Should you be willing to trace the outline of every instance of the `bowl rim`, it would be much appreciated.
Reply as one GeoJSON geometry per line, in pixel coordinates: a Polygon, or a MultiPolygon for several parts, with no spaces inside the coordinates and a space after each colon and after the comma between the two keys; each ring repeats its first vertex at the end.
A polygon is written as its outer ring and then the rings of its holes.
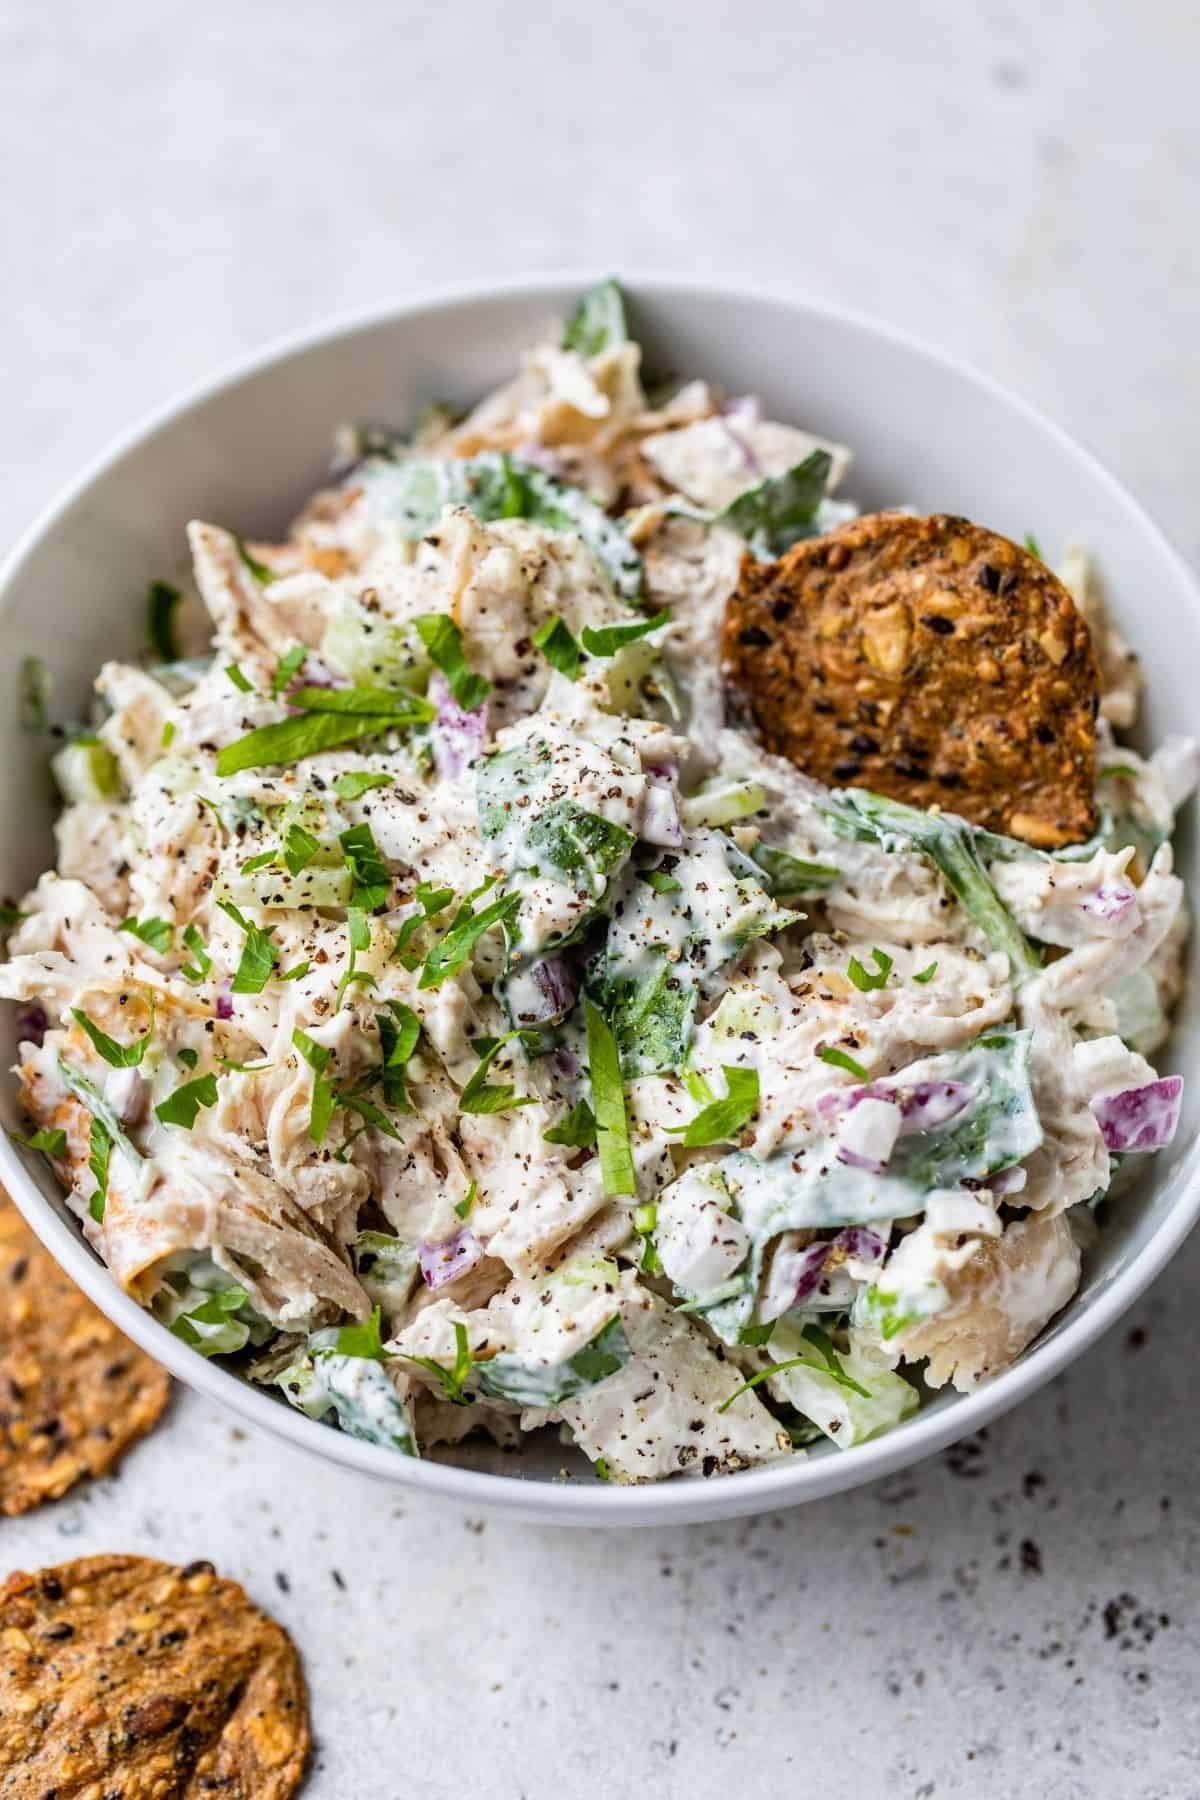
{"type": "MultiPolygon", "coordinates": [[[[516,1456],[512,1474],[463,1468],[453,1463],[406,1457],[329,1429],[197,1354],[119,1288],[76,1228],[58,1213],[25,1168],[7,1133],[0,1133],[0,1179],[33,1231],[86,1295],[132,1340],[186,1384],[251,1422],[318,1457],[469,1510],[482,1510],[544,1524],[626,1526],[693,1523],[735,1517],[826,1497],[891,1474],[971,1434],[1049,1382],[1120,1318],[1172,1259],[1200,1214],[1200,1140],[1171,1176],[1176,1201],[1146,1244],[1072,1316],[1070,1302],[1060,1325],[991,1382],[936,1411],[919,1412],[890,1433],[840,1454],[792,1458],[708,1481],[666,1482],[642,1486],[524,1479],[516,1456]]],[[[36,516],[0,566],[0,618],[18,576],[46,537],[93,485],[130,454],[198,408],[280,363],[398,320],[474,305],[546,298],[548,310],[564,290],[584,291],[604,274],[587,267],[478,278],[425,288],[405,298],[342,312],[278,337],[149,411],[108,443],[36,516]]],[[[763,284],[636,268],[620,279],[633,297],[730,301],[771,307],[880,338],[912,359],[980,390],[1075,459],[1169,565],[1200,607],[1200,585],[1190,565],[1137,498],[1086,447],[1022,396],[971,363],[935,349],[907,331],[851,307],[763,284]]]]}

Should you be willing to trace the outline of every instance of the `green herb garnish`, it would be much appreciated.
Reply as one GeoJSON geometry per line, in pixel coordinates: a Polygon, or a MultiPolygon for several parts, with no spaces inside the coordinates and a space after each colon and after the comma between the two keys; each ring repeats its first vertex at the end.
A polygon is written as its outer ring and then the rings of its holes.
{"type": "Polygon", "coordinates": [[[455,1204],[454,1209],[455,1215],[464,1221],[469,1215],[477,1197],[477,1182],[472,1178],[462,1200],[455,1204]]]}
{"type": "Polygon", "coordinates": [[[278,961],[278,950],[271,940],[274,927],[263,929],[247,920],[233,902],[217,901],[218,907],[246,934],[240,961],[232,982],[232,993],[260,993],[265,988],[278,961]]]}
{"type": "Polygon", "coordinates": [[[179,660],[180,652],[175,627],[175,615],[183,597],[180,591],[170,584],[160,580],[150,582],[147,598],[147,630],[150,643],[160,662],[171,663],[179,660]]]}
{"type": "Polygon", "coordinates": [[[101,1222],[105,1214],[113,1137],[104,1121],[94,1115],[90,1122],[88,1167],[98,1185],[88,1201],[90,1216],[97,1222],[101,1222]]]}
{"type": "Polygon", "coordinates": [[[253,693],[255,689],[236,661],[225,666],[224,672],[234,687],[242,693],[253,693]]]}
{"type": "Polygon", "coordinates": [[[562,347],[588,359],[627,341],[629,336],[622,290],[615,279],[608,278],[595,286],[583,296],[564,328],[562,347]]]}
{"type": "Polygon", "coordinates": [[[590,1000],[585,999],[588,1057],[602,1182],[606,1195],[636,1195],[636,1183],[618,1046],[612,1028],[598,1007],[590,1000]]]}
{"type": "Polygon", "coordinates": [[[893,965],[893,959],[876,947],[871,950],[871,957],[875,966],[873,971],[868,970],[856,957],[850,956],[846,973],[856,988],[863,992],[875,991],[884,988],[893,965]]]}
{"type": "Polygon", "coordinates": [[[418,1014],[402,1002],[392,999],[387,1001],[388,1011],[375,1014],[382,1052],[382,1088],[385,1102],[400,1111],[410,1110],[406,1081],[406,1066],[414,1053],[420,1036],[421,1024],[418,1014]]]}
{"type": "Polygon", "coordinates": [[[582,661],[580,645],[562,619],[556,614],[534,633],[532,641],[555,670],[573,681],[577,679],[582,661]]]}
{"type": "Polygon", "coordinates": [[[275,572],[252,555],[244,541],[234,533],[234,541],[239,558],[257,583],[263,586],[267,585],[276,579],[275,572]]]}
{"type": "Polygon", "coordinates": [[[586,1100],[580,1100],[571,1108],[560,1122],[543,1133],[544,1141],[572,1148],[586,1148],[595,1147],[597,1140],[596,1120],[591,1107],[586,1100]]]}
{"type": "Polygon", "coordinates": [[[456,704],[464,711],[471,712],[478,708],[491,690],[492,682],[469,669],[466,661],[463,636],[460,628],[450,615],[433,613],[416,616],[414,623],[420,639],[431,659],[445,677],[456,704]]]}
{"type": "Polygon", "coordinates": [[[274,697],[279,697],[299,672],[306,660],[308,653],[307,647],[301,644],[296,644],[279,659],[272,679],[271,692],[274,697]]]}
{"type": "Polygon", "coordinates": [[[474,1367],[466,1327],[460,1322],[454,1322],[456,1352],[453,1366],[448,1368],[431,1358],[402,1353],[403,1359],[416,1364],[434,1377],[442,1388],[446,1398],[455,1404],[464,1405],[469,1403],[465,1390],[465,1383],[474,1367]]]}
{"type": "Polygon", "coordinates": [[[357,800],[364,793],[372,789],[390,785],[394,782],[394,776],[382,772],[350,771],[339,776],[334,783],[334,791],[338,798],[347,801],[357,800]]]}
{"type": "Polygon", "coordinates": [[[131,915],[121,922],[119,929],[130,933],[136,937],[157,953],[164,955],[171,950],[174,939],[174,927],[168,922],[156,916],[140,921],[131,915]]]}
{"type": "Polygon", "coordinates": [[[164,1124],[191,1130],[201,1109],[215,1106],[218,1098],[217,1080],[214,1072],[210,1071],[205,1074],[181,1085],[155,1107],[156,1116],[164,1124]]]}
{"type": "Polygon", "coordinates": [[[818,1058],[830,1065],[841,1068],[863,1081],[869,1080],[868,1072],[861,1064],[842,1050],[829,1046],[822,1046],[817,1051],[818,1058]]]}
{"type": "Polygon", "coordinates": [[[937,971],[938,965],[936,959],[919,972],[915,972],[912,976],[913,981],[921,984],[925,984],[932,980],[937,971]]]}
{"type": "Polygon", "coordinates": [[[726,1095],[707,1104],[685,1128],[668,1128],[674,1131],[681,1131],[683,1147],[696,1148],[734,1140],[757,1111],[760,1095],[759,1077],[756,1070],[735,1066],[723,1066],[727,1089],[726,1095]]]}
{"type": "Polygon", "coordinates": [[[510,1084],[488,1084],[486,1078],[491,1065],[501,1050],[515,1039],[523,1039],[524,1032],[516,1030],[499,1039],[483,1038],[474,1040],[472,1047],[478,1052],[480,1060],[459,1097],[459,1110],[466,1113],[493,1114],[535,1103],[537,1097],[531,1096],[520,1097],[510,1084]]]}
{"type": "Polygon", "coordinates": [[[625,624],[618,624],[596,628],[585,626],[581,635],[583,647],[591,656],[610,657],[620,650],[667,624],[671,618],[670,609],[664,608],[650,618],[625,624]]]}
{"type": "Polygon", "coordinates": [[[143,1060],[152,1038],[154,1025],[154,1008],[151,1000],[151,1020],[145,1035],[130,1045],[121,1045],[95,1024],[86,1013],[77,1008],[71,1008],[71,1015],[87,1034],[98,1054],[113,1067],[120,1069],[137,1067],[143,1060]]]}
{"type": "Polygon", "coordinates": [[[66,1130],[41,1128],[28,1137],[15,1133],[10,1134],[15,1141],[32,1150],[42,1152],[53,1158],[60,1158],[65,1155],[67,1144],[66,1130]]]}
{"type": "MultiPolygon", "coordinates": [[[[513,893],[503,896],[477,912],[471,910],[470,898],[458,909],[448,931],[426,956],[418,984],[421,989],[436,987],[459,970],[467,960],[482,935],[496,924],[511,924],[519,908],[520,895],[513,893]]],[[[489,888],[495,883],[488,881],[483,888],[489,888]]]]}
{"type": "Polygon", "coordinates": [[[183,943],[194,959],[192,963],[182,965],[180,972],[190,982],[197,983],[205,979],[212,969],[212,959],[196,926],[190,922],[185,928],[183,934],[183,943]]]}

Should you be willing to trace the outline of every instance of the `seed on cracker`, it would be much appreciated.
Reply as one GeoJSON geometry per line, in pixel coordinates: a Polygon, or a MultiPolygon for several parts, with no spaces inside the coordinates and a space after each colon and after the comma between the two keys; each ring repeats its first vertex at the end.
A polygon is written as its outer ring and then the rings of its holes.
{"type": "Polygon", "coordinates": [[[15,1206],[0,1193],[0,1512],[12,1516],[61,1495],[83,1476],[101,1474],[158,1421],[168,1399],[169,1379],[165,1371],[127,1340],[80,1292],[27,1228],[15,1206]]]}
{"type": "Polygon", "coordinates": [[[1098,674],[1088,629],[1064,586],[1041,560],[1005,538],[959,517],[869,514],[821,537],[803,540],[776,562],[743,561],[738,587],[727,608],[723,641],[725,672],[769,749],[830,786],[862,786],[924,808],[939,805],[981,825],[1048,848],[1083,840],[1095,830],[1094,773],[1098,674]]]}
{"type": "Polygon", "coordinates": [[[137,1556],[100,1555],[30,1574],[14,1573],[0,1589],[0,1791],[10,1800],[44,1800],[51,1795],[120,1795],[123,1800],[189,1800],[208,1793],[232,1800],[287,1800],[300,1784],[310,1744],[306,1691],[298,1654],[284,1629],[252,1603],[238,1583],[217,1576],[207,1561],[180,1567],[137,1556]]]}

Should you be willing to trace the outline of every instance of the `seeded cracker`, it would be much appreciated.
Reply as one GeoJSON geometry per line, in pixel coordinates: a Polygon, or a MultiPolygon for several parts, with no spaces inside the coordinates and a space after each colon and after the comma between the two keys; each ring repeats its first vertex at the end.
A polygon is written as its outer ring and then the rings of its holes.
{"type": "Polygon", "coordinates": [[[158,1421],[168,1398],[169,1379],[165,1371],[129,1342],[79,1291],[31,1234],[13,1204],[0,1193],[0,1512],[13,1516],[66,1492],[81,1476],[101,1474],[158,1421]]]}
{"type": "Polygon", "coordinates": [[[45,1800],[51,1795],[120,1796],[120,1800],[287,1800],[301,1781],[309,1746],[306,1691],[297,1652],[283,1628],[253,1605],[239,1585],[216,1576],[204,1561],[182,1568],[136,1556],[104,1555],[9,1578],[0,1592],[0,1791],[7,1800],[45,1800]]]}
{"type": "Polygon", "coordinates": [[[938,804],[988,828],[1049,848],[1086,839],[1096,827],[1093,793],[1098,675],[1088,629],[1063,585],[1038,558],[997,534],[957,517],[880,513],[862,517],[825,536],[802,541],[773,564],[745,558],[738,589],[727,608],[723,646],[727,677],[741,695],[767,746],[825,784],[863,786],[924,808],[938,804]]]}

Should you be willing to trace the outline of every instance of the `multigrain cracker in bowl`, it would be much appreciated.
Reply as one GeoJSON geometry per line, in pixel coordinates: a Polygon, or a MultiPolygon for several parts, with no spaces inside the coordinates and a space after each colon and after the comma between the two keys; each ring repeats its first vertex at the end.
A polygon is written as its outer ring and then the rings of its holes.
{"type": "Polygon", "coordinates": [[[723,645],[727,675],[744,700],[767,748],[790,759],[818,781],[866,787],[923,808],[943,806],[986,828],[1047,848],[1080,842],[1095,830],[1095,727],[1099,682],[1090,633],[1065,586],[1039,556],[963,518],[874,513],[798,544],[775,563],[745,558],[738,590],[727,609],[723,645]]]}
{"type": "Polygon", "coordinates": [[[126,1339],[73,1284],[31,1232],[9,1199],[0,1193],[0,1510],[10,1517],[63,1494],[84,1475],[101,1475],[115,1464],[129,1446],[156,1425],[168,1400],[169,1378],[164,1369],[126,1339]]]}
{"type": "Polygon", "coordinates": [[[55,1794],[121,1795],[122,1800],[185,1800],[213,1793],[235,1800],[288,1800],[300,1784],[310,1747],[307,1698],[299,1657],[287,1633],[249,1600],[240,1585],[216,1575],[208,1561],[178,1566],[134,1555],[99,1555],[31,1573],[13,1573],[0,1590],[0,1789],[8,1800],[44,1800],[55,1794]]]}

